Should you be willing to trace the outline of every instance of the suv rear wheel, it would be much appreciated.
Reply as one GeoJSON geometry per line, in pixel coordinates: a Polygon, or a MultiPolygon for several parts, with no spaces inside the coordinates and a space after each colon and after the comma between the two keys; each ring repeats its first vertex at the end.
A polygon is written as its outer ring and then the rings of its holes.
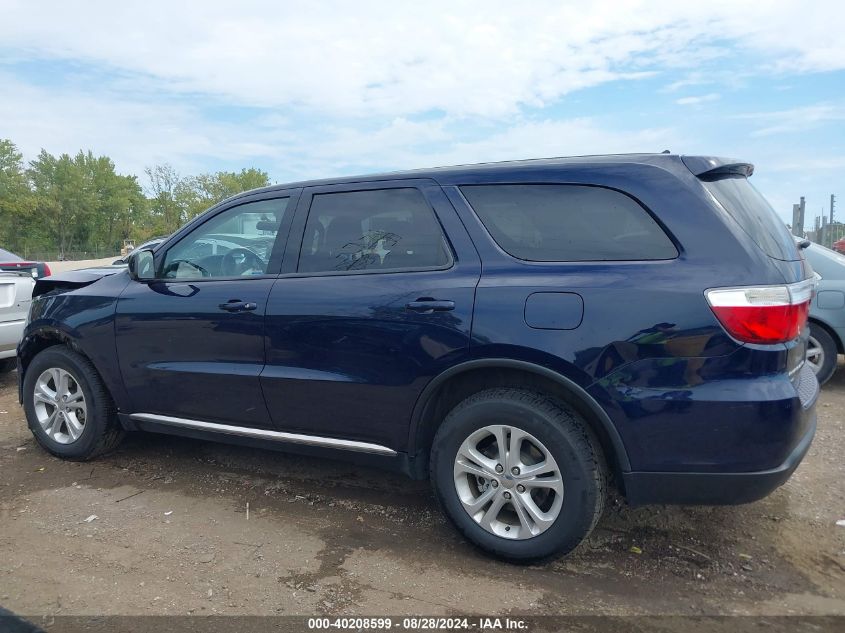
{"type": "Polygon", "coordinates": [[[449,413],[435,436],[431,458],[431,477],[436,496],[446,514],[461,533],[479,547],[502,558],[516,562],[534,562],[568,553],[588,535],[602,514],[606,497],[607,477],[605,461],[599,444],[584,420],[561,403],[541,393],[518,389],[490,389],[467,398],[449,413]]]}
{"type": "Polygon", "coordinates": [[[101,379],[90,361],[81,355],[63,346],[55,346],[47,349],[38,354],[28,366],[23,383],[24,407],[29,427],[39,444],[52,455],[73,460],[87,460],[110,450],[117,446],[124,434],[116,418],[115,407],[101,379]]]}

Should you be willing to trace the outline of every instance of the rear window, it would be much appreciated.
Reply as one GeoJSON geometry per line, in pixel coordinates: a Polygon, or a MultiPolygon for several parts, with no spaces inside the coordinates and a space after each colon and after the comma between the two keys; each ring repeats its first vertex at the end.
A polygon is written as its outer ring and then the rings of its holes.
{"type": "Polygon", "coordinates": [[[609,261],[674,259],[678,253],[673,243],[646,210],[631,198],[619,192],[605,188],[575,185],[532,184],[528,185],[477,185],[461,187],[461,191],[498,245],[513,257],[531,261],[609,261]]]}
{"type": "Polygon", "coordinates": [[[10,252],[0,248],[0,261],[6,262],[23,261],[20,257],[10,252]]]}
{"type": "Polygon", "coordinates": [[[781,260],[799,260],[800,256],[791,234],[769,203],[744,176],[736,176],[702,183],[705,187],[721,205],[766,254],[773,258],[781,260]]]}

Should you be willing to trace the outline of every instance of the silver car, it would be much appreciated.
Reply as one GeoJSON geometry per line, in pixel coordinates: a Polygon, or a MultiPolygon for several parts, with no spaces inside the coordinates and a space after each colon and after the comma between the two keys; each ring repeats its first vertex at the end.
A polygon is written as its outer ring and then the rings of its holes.
{"type": "Polygon", "coordinates": [[[810,312],[810,336],[807,352],[807,361],[815,372],[818,380],[823,384],[828,381],[837,368],[837,355],[845,352],[845,273],[845,256],[812,242],[802,252],[819,277],[816,294],[812,301],[810,312]]]}
{"type": "Polygon", "coordinates": [[[31,301],[35,281],[30,273],[0,272],[0,373],[11,371],[16,367],[16,347],[22,335],[31,301]]]}

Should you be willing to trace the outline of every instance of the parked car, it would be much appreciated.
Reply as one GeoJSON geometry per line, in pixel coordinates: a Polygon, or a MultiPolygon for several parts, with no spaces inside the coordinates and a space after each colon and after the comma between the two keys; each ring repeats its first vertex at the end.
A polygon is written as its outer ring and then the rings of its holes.
{"type": "Polygon", "coordinates": [[[809,318],[810,331],[807,352],[807,361],[814,371],[820,383],[824,384],[832,377],[837,367],[838,355],[845,352],[845,256],[815,243],[811,243],[803,249],[803,254],[819,277],[816,293],[811,304],[809,318]]]}
{"type": "Polygon", "coordinates": [[[845,238],[841,238],[833,243],[833,250],[839,253],[845,253],[845,238]]]}
{"type": "Polygon", "coordinates": [[[0,373],[7,373],[16,368],[16,348],[22,337],[35,282],[29,270],[18,272],[0,272],[0,373]]]}
{"type": "Polygon", "coordinates": [[[127,264],[129,256],[136,250],[148,249],[153,250],[166,240],[168,236],[158,236],[144,242],[136,248],[135,247],[129,248],[125,245],[122,251],[122,257],[115,260],[112,264],[112,266],[125,267],[127,264]]]}
{"type": "Polygon", "coordinates": [[[807,313],[815,281],[790,234],[749,181],[752,165],[710,157],[649,154],[505,162],[270,186],[231,198],[187,224],[154,250],[136,250],[126,271],[75,271],[37,282],[30,324],[20,345],[20,394],[30,429],[46,451],[66,459],[87,460],[115,447],[126,431],[154,431],[320,455],[347,456],[430,479],[445,514],[470,542],[506,560],[532,561],[569,552],[589,534],[603,511],[611,478],[630,503],[740,504],[761,498],[786,481],[807,452],[814,434],[818,382],[806,361],[807,313]],[[215,251],[204,247],[211,236],[238,236],[238,247],[215,251]]]}
{"type": "Polygon", "coordinates": [[[6,271],[27,273],[33,278],[41,278],[51,275],[50,267],[44,262],[30,261],[22,258],[15,254],[0,248],[0,272],[6,271]]]}

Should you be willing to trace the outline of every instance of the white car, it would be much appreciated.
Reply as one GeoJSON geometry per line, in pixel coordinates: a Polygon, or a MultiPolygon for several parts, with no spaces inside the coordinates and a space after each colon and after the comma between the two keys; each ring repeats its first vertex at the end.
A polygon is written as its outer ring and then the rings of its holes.
{"type": "Polygon", "coordinates": [[[11,371],[16,368],[16,349],[24,329],[35,282],[31,274],[24,273],[0,272],[0,373],[11,371]]]}

